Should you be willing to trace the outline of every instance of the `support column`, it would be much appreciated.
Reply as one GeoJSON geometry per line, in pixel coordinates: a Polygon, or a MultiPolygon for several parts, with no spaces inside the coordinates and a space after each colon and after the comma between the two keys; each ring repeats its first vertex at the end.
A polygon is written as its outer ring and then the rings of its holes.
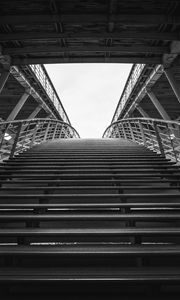
{"type": "Polygon", "coordinates": [[[171,118],[170,117],[162,106],[161,104],[153,92],[149,90],[147,90],[147,93],[152,102],[158,111],[160,115],[161,115],[164,120],[171,120],[171,118]]]}
{"type": "Polygon", "coordinates": [[[180,83],[178,83],[174,77],[172,70],[169,68],[164,68],[164,72],[172,88],[172,89],[178,100],[180,103],[180,83]]]}
{"type": "Polygon", "coordinates": [[[3,70],[2,74],[1,72],[0,81],[0,93],[1,93],[6,82],[10,74],[10,70],[3,70]]]}
{"type": "Polygon", "coordinates": [[[40,105],[38,106],[37,106],[33,112],[29,115],[28,119],[34,119],[38,113],[39,113],[42,108],[40,105]]]}
{"type": "Polygon", "coordinates": [[[150,118],[150,116],[146,113],[142,107],[138,106],[136,108],[139,112],[144,118],[150,118]]]}
{"type": "Polygon", "coordinates": [[[16,117],[19,112],[24,104],[28,98],[30,94],[29,92],[25,91],[25,93],[23,94],[18,102],[10,114],[7,119],[7,121],[13,121],[16,117]]]}

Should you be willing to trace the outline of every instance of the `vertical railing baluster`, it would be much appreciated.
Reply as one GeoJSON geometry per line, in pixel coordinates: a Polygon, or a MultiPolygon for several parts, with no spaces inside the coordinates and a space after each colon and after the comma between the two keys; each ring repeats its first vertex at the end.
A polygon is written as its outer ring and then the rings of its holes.
{"type": "Polygon", "coordinates": [[[54,132],[52,138],[53,140],[55,138],[56,132],[58,125],[58,123],[56,123],[54,130],[54,132]]]}
{"type": "Polygon", "coordinates": [[[125,139],[128,139],[125,131],[124,123],[122,121],[122,126],[123,134],[125,139]]]}
{"type": "Polygon", "coordinates": [[[131,135],[132,140],[135,141],[135,139],[132,127],[131,122],[128,122],[128,124],[131,135]]]}
{"type": "Polygon", "coordinates": [[[165,154],[163,145],[160,134],[159,133],[158,126],[156,122],[153,122],[153,125],[155,132],[158,144],[161,155],[165,157],[165,154]]]}
{"type": "Polygon", "coordinates": [[[36,126],[35,125],[34,129],[31,140],[30,145],[31,148],[33,146],[35,142],[36,136],[39,126],[39,121],[36,126]]]}
{"type": "Polygon", "coordinates": [[[50,125],[50,122],[47,123],[47,128],[46,128],[43,140],[46,141],[49,129],[50,125]]]}
{"type": "Polygon", "coordinates": [[[170,141],[170,142],[174,156],[176,162],[178,162],[178,159],[175,151],[174,144],[172,139],[171,134],[173,135],[175,134],[171,131],[171,127],[167,125],[168,133],[170,141]]]}
{"type": "Polygon", "coordinates": [[[145,146],[147,146],[146,139],[144,131],[143,125],[140,120],[138,122],[139,126],[142,139],[144,147],[145,146]]]}
{"type": "Polygon", "coordinates": [[[17,127],[17,131],[15,136],[13,144],[10,155],[9,157],[12,158],[14,156],[16,149],[17,144],[21,133],[22,123],[21,121],[20,123],[18,123],[17,127]]]}

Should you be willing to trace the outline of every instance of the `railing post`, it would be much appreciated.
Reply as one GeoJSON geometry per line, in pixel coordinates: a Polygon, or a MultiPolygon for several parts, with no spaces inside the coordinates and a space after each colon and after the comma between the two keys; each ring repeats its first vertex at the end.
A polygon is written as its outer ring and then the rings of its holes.
{"type": "Polygon", "coordinates": [[[127,139],[127,137],[124,126],[124,125],[123,121],[121,125],[122,125],[123,134],[125,139],[127,139]]]}
{"type": "Polygon", "coordinates": [[[3,128],[2,135],[0,145],[0,150],[2,148],[4,140],[5,134],[9,126],[9,124],[6,124],[4,130],[3,128]]]}
{"type": "Polygon", "coordinates": [[[118,124],[117,124],[116,128],[118,137],[120,138],[121,136],[120,137],[120,132],[118,124]]]}
{"type": "Polygon", "coordinates": [[[61,138],[61,134],[62,134],[64,127],[62,123],[62,126],[60,130],[59,137],[60,138],[61,138]]]}
{"type": "Polygon", "coordinates": [[[142,139],[144,146],[147,146],[146,139],[143,128],[143,126],[140,120],[138,122],[141,134],[142,139]]]}
{"type": "Polygon", "coordinates": [[[157,126],[156,122],[153,122],[153,125],[155,132],[158,144],[160,152],[161,152],[161,156],[162,154],[165,158],[165,154],[161,138],[158,130],[158,126],[157,126]]]}
{"type": "Polygon", "coordinates": [[[176,153],[173,141],[171,137],[171,133],[174,134],[171,127],[167,125],[168,133],[171,145],[173,151],[174,157],[177,163],[178,163],[178,159],[176,153]]]}
{"type": "Polygon", "coordinates": [[[18,124],[18,126],[14,141],[11,151],[9,158],[12,158],[14,155],[16,149],[17,143],[19,139],[22,127],[22,122],[18,124]]]}
{"type": "Polygon", "coordinates": [[[52,141],[55,137],[56,132],[58,124],[59,123],[56,123],[53,134],[52,139],[52,141]]]}
{"type": "Polygon", "coordinates": [[[131,124],[131,122],[128,122],[129,127],[131,135],[133,141],[135,141],[135,139],[133,131],[131,124]]]}
{"type": "Polygon", "coordinates": [[[37,123],[37,124],[34,129],[34,130],[30,144],[30,146],[31,148],[34,144],[34,139],[35,141],[37,131],[39,127],[39,123],[37,123]]]}
{"type": "Polygon", "coordinates": [[[43,141],[46,141],[49,129],[50,125],[50,122],[48,122],[47,127],[45,131],[45,135],[44,136],[43,141]]]}

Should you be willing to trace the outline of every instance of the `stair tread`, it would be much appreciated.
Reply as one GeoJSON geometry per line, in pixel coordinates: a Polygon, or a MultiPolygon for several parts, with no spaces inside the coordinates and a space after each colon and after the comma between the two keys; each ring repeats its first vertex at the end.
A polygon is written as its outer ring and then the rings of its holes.
{"type": "Polygon", "coordinates": [[[102,199],[108,198],[106,199],[113,198],[117,199],[126,198],[152,198],[156,197],[163,198],[171,198],[180,197],[180,192],[176,192],[178,193],[163,194],[165,193],[150,193],[152,194],[146,193],[126,193],[120,194],[112,193],[92,194],[86,194],[88,193],[80,194],[76,193],[70,194],[44,194],[20,194],[16,193],[12,194],[0,194],[0,198],[13,198],[11,197],[18,198],[16,197],[23,198],[47,198],[45,199],[52,198],[76,198],[74,199],[81,198],[86,198],[84,199],[91,198],[89,199],[98,198],[104,198],[102,199]]]}
{"type": "Polygon", "coordinates": [[[86,203],[46,203],[42,204],[36,203],[33,204],[29,203],[14,203],[8,204],[10,203],[0,203],[0,209],[16,209],[20,208],[27,209],[50,208],[48,209],[59,208],[64,208],[68,207],[77,208],[86,208],[97,207],[101,208],[108,207],[112,208],[115,207],[121,208],[125,207],[132,208],[160,208],[167,208],[165,207],[173,208],[180,207],[180,202],[173,202],[169,201],[171,202],[145,202],[137,203],[139,202],[133,203],[135,202],[122,203],[116,202],[110,203],[112,202],[102,203],[90,203],[92,202],[86,203]]]}
{"type": "Polygon", "coordinates": [[[33,215],[27,214],[17,214],[16,211],[13,215],[2,213],[4,214],[0,214],[0,222],[7,221],[23,221],[38,220],[42,221],[65,220],[85,220],[83,221],[93,220],[97,221],[97,220],[101,221],[120,220],[118,221],[125,220],[132,220],[155,221],[155,222],[164,220],[164,221],[180,219],[180,213],[160,213],[162,214],[154,213],[138,213],[125,214],[119,213],[114,214],[112,213],[101,214],[95,213],[87,214],[74,213],[69,213],[41,214],[33,215]]]}
{"type": "Polygon", "coordinates": [[[150,245],[146,246],[142,245],[140,246],[130,245],[132,246],[112,245],[113,244],[105,245],[97,245],[95,246],[90,244],[88,245],[84,245],[78,244],[80,245],[71,245],[49,246],[19,246],[21,245],[15,246],[0,246],[0,255],[6,255],[15,254],[19,255],[23,254],[27,255],[46,254],[56,254],[60,255],[62,254],[66,255],[79,254],[110,254],[133,255],[142,254],[149,255],[153,255],[180,254],[180,246],[176,245],[172,246],[166,245],[161,246],[159,245],[154,246],[150,245]]]}
{"type": "Polygon", "coordinates": [[[135,268],[128,268],[124,269],[116,268],[116,269],[104,267],[99,268],[85,267],[81,267],[77,268],[33,268],[33,271],[29,268],[2,268],[0,271],[0,281],[22,281],[45,280],[47,281],[52,280],[56,281],[77,280],[88,280],[92,281],[103,280],[111,280],[140,282],[145,281],[156,281],[156,282],[176,280],[180,281],[180,268],[145,268],[141,269],[135,268]]]}
{"type": "Polygon", "coordinates": [[[170,227],[154,228],[129,228],[131,227],[123,228],[111,228],[107,227],[109,228],[22,228],[0,229],[0,236],[56,236],[72,236],[83,236],[87,237],[94,236],[124,236],[141,235],[139,236],[146,235],[179,235],[180,233],[180,228],[174,227],[168,228],[170,227]]]}
{"type": "MultiPolygon", "coordinates": [[[[1,187],[0,191],[18,190],[67,190],[65,189],[70,190],[76,189],[79,190],[83,189],[96,190],[96,189],[101,190],[108,189],[113,190],[128,189],[139,190],[137,189],[152,190],[160,189],[164,190],[169,189],[167,190],[180,189],[180,186],[137,186],[121,186],[123,185],[115,186],[111,186],[113,185],[107,186],[75,186],[77,185],[71,186],[64,186],[60,185],[62,186],[23,186],[25,187],[15,186],[1,187]]],[[[18,186],[18,181],[17,184],[18,186]]]]}
{"type": "MultiPolygon", "coordinates": [[[[81,183],[88,183],[86,182],[95,183],[110,183],[110,184],[126,182],[137,183],[152,183],[156,182],[165,183],[180,183],[180,179],[154,179],[156,178],[150,179],[122,179],[115,179],[113,178],[109,180],[107,179],[94,179],[90,180],[86,179],[81,179],[81,183]]],[[[0,179],[0,184],[4,184],[5,183],[9,184],[22,183],[20,184],[27,183],[72,183],[77,183],[80,181],[77,179],[70,180],[64,179],[66,180],[62,179],[42,179],[32,180],[34,179],[25,180],[21,179],[17,181],[13,180],[5,180],[0,179]]]]}

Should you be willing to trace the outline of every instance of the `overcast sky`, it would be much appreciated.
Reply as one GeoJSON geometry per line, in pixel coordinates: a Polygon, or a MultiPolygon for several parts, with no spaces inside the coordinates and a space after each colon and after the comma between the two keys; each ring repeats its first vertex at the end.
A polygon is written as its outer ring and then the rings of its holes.
{"type": "Polygon", "coordinates": [[[56,64],[45,66],[54,85],[72,124],[79,133],[82,138],[101,138],[104,131],[110,123],[131,68],[131,64],[56,64]]]}

